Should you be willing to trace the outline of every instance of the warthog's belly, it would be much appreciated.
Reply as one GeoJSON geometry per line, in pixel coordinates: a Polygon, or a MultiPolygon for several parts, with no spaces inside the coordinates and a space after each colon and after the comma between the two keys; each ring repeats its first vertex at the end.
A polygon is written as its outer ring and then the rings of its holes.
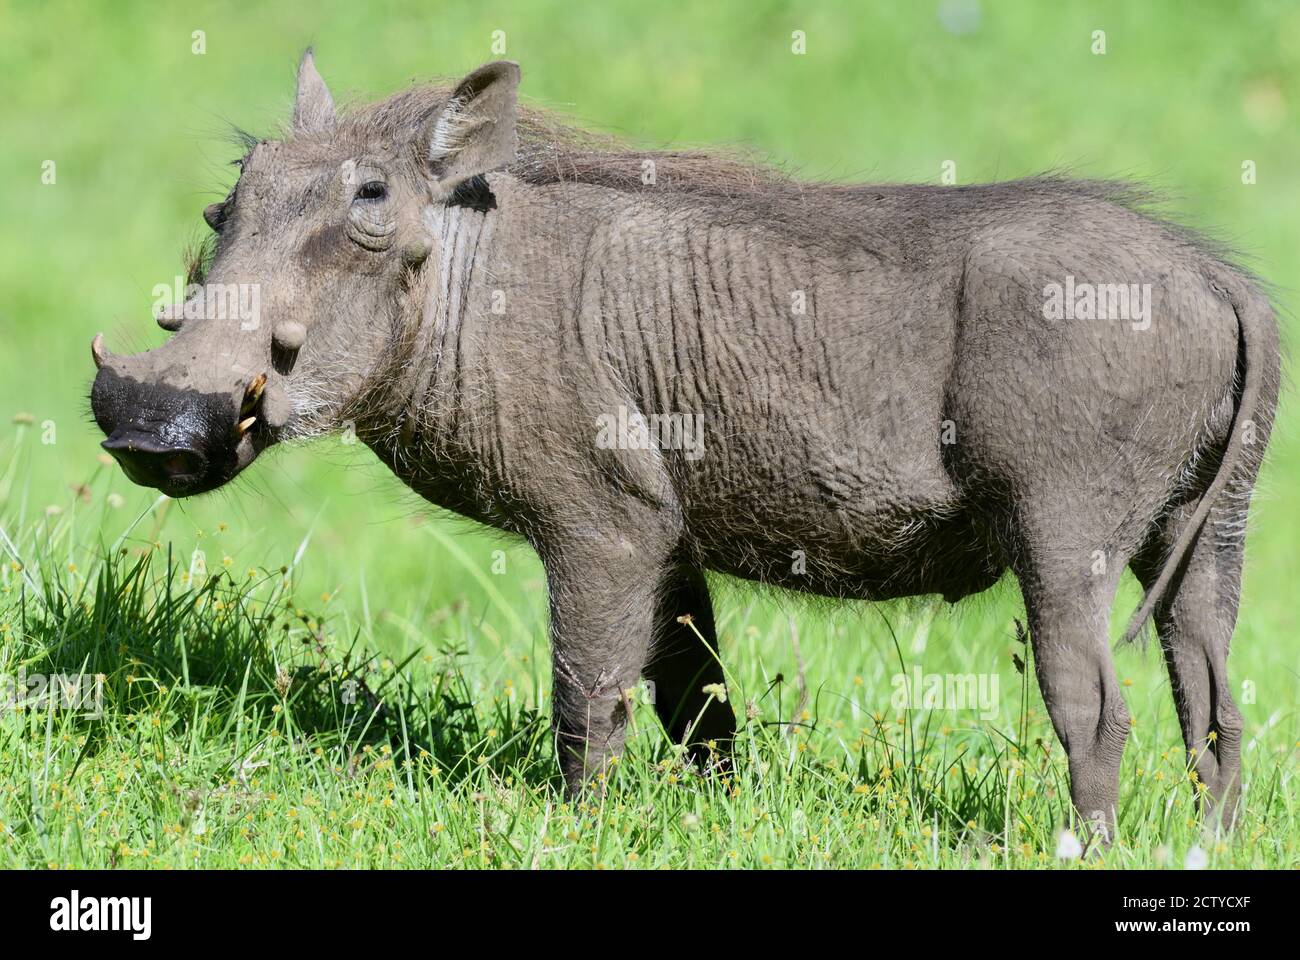
{"type": "Polygon", "coordinates": [[[935,594],[952,603],[993,586],[1006,570],[1005,557],[986,529],[967,514],[944,518],[916,518],[897,526],[892,537],[860,540],[846,530],[836,534],[823,529],[802,538],[772,536],[753,531],[750,536],[710,540],[708,536],[696,540],[704,566],[721,573],[799,591],[836,598],[876,600],[935,594]]]}

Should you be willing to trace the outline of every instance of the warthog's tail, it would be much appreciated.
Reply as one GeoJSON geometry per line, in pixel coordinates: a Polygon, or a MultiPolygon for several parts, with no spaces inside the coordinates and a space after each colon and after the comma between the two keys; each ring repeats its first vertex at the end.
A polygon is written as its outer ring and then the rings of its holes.
{"type": "Polygon", "coordinates": [[[1179,574],[1214,505],[1247,455],[1245,434],[1256,413],[1268,361],[1264,353],[1271,313],[1266,299],[1256,293],[1235,276],[1224,277],[1220,275],[1211,279],[1211,285],[1227,299],[1237,318],[1239,363],[1245,369],[1239,372],[1241,388],[1235,407],[1231,430],[1217,471],[1203,494],[1189,523],[1185,526],[1165,560],[1159,576],[1130,620],[1120,643],[1129,643],[1135,639],[1172,583],[1179,574]]]}

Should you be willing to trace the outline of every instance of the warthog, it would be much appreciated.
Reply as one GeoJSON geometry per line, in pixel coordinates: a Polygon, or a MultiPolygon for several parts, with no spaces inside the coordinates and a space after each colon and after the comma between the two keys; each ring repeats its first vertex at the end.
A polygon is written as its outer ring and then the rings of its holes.
{"type": "Polygon", "coordinates": [[[1230,694],[1226,660],[1237,609],[1247,506],[1277,404],[1280,353],[1274,317],[1256,282],[1191,234],[1136,209],[1140,197],[1120,186],[1050,177],[967,187],[801,183],[743,161],[701,153],[637,152],[517,105],[518,66],[490,62],[451,87],[417,87],[340,115],[308,52],[301,63],[291,131],[282,140],[249,140],[235,189],[203,212],[216,240],[202,283],[260,290],[258,318],[210,316],[173,306],[157,318],[175,336],[142,355],[114,356],[95,338],[92,407],[108,448],[132,479],[179,498],[226,484],[270,444],[349,427],[409,486],[433,503],[529,540],[548,577],[557,750],[569,788],[578,790],[621,746],[630,687],[651,678],[665,730],[704,758],[735,736],[732,707],[704,689],[724,682],[705,570],[836,598],[884,599],[936,593],[952,603],[992,586],[1009,568],[1022,586],[1040,689],[1068,758],[1073,803],[1084,819],[1113,829],[1121,756],[1131,724],[1108,648],[1108,619],[1121,572],[1130,567],[1147,590],[1127,636],[1155,615],[1187,748],[1218,812],[1230,819],[1238,795],[1241,719],[1230,694]]]}

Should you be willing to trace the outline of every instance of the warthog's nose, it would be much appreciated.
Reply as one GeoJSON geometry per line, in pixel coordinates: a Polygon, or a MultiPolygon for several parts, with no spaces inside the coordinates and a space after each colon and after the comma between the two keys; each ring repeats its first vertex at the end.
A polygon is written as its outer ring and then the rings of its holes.
{"type": "Polygon", "coordinates": [[[146,434],[117,430],[101,444],[119,463],[130,479],[136,483],[156,488],[169,486],[201,476],[205,472],[206,460],[200,453],[191,447],[164,444],[146,434]]]}

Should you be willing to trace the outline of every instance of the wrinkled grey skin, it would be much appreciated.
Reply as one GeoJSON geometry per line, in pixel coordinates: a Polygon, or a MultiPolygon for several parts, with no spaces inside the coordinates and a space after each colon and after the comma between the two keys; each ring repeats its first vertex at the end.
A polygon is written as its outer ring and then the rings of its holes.
{"type": "Polygon", "coordinates": [[[550,598],[556,732],[566,781],[576,790],[622,745],[626,692],[642,675],[656,682],[658,712],[675,740],[724,746],[734,732],[733,712],[701,689],[723,680],[705,569],[827,596],[876,599],[938,593],[951,602],[989,587],[1009,568],[1023,587],[1040,688],[1068,757],[1074,806],[1110,836],[1129,718],[1108,650],[1108,620],[1120,573],[1130,566],[1149,592],[1129,635],[1154,613],[1187,746],[1216,811],[1230,823],[1238,799],[1241,726],[1225,666],[1238,603],[1246,508],[1274,414],[1279,378],[1278,342],[1270,306],[1251,280],[1186,233],[1131,209],[1113,186],[1044,179],[962,188],[806,185],[708,155],[639,153],[589,140],[516,106],[517,66],[500,62],[478,69],[453,90],[418,88],[339,117],[308,53],[301,67],[292,134],[251,148],[232,196],[204,214],[219,234],[208,283],[261,283],[261,326],[247,331],[231,320],[185,320],[165,346],[136,356],[111,356],[97,338],[93,412],[132,477],[180,497],[225,483],[271,443],[351,427],[400,478],[433,503],[527,538],[545,563],[550,598]],[[1044,288],[1069,276],[1077,282],[1151,284],[1151,324],[1144,330],[1123,319],[1044,319],[1044,288]],[[704,456],[673,449],[604,449],[596,420],[620,409],[704,415],[704,456]],[[689,613],[705,642],[677,618],[689,613]]]}

